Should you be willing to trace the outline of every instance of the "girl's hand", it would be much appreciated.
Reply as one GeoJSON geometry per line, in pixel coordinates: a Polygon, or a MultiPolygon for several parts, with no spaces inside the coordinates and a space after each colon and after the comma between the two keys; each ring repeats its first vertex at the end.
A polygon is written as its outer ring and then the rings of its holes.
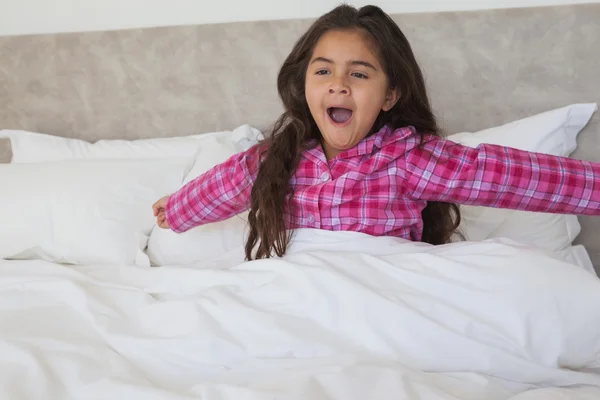
{"type": "Polygon", "coordinates": [[[166,229],[170,229],[165,215],[165,209],[167,201],[170,196],[165,196],[154,203],[152,207],[154,216],[157,218],[157,225],[161,228],[166,229]]]}

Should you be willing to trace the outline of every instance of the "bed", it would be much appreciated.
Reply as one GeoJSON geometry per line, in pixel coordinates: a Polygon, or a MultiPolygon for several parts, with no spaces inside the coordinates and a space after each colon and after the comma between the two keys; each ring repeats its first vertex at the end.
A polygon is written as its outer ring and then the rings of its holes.
{"type": "MultiPolygon", "coordinates": [[[[136,29],[115,31],[0,37],[0,307],[0,390],[7,399],[327,399],[599,399],[600,395],[600,269],[599,219],[464,207],[461,229],[468,238],[441,247],[345,232],[298,229],[286,257],[242,263],[246,214],[180,235],[156,228],[150,206],[155,199],[176,189],[224,159],[262,139],[281,110],[274,83],[279,64],[311,20],[288,20],[136,29]]],[[[411,42],[426,76],[432,102],[444,130],[451,139],[473,146],[484,141],[599,162],[600,130],[597,106],[600,96],[596,62],[600,57],[600,3],[536,8],[393,15],[411,42]]]]}

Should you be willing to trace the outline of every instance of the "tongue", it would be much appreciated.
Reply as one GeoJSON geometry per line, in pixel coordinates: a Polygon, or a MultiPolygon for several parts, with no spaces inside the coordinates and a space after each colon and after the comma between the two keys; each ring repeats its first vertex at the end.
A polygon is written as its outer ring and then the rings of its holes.
{"type": "Polygon", "coordinates": [[[332,108],[331,113],[331,117],[335,122],[339,123],[343,123],[349,120],[352,115],[352,111],[347,109],[341,108],[332,108]]]}

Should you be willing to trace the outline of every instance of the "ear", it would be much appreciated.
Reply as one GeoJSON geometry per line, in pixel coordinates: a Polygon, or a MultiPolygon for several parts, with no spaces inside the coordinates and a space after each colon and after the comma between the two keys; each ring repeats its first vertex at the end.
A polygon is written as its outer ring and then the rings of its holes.
{"type": "Polygon", "coordinates": [[[388,89],[388,90],[385,101],[382,107],[382,110],[386,112],[393,108],[399,99],[400,95],[399,91],[396,87],[392,89],[388,89]]]}

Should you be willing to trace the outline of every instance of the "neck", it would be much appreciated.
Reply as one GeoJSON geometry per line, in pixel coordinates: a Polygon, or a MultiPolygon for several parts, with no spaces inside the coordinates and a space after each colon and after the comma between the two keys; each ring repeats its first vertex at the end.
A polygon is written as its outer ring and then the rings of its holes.
{"type": "Polygon", "coordinates": [[[330,161],[337,156],[340,152],[341,151],[331,148],[330,146],[323,142],[321,145],[322,145],[323,150],[326,157],[327,161],[330,161]]]}

